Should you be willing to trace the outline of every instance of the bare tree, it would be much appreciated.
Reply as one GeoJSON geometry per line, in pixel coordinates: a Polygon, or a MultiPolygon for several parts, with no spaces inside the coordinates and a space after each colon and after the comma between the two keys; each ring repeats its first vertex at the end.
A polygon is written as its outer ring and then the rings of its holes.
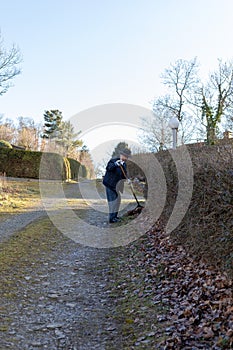
{"type": "Polygon", "coordinates": [[[223,117],[225,116],[230,121],[232,117],[233,103],[233,61],[227,62],[223,62],[220,58],[217,70],[210,74],[209,79],[205,85],[203,84],[197,91],[195,95],[193,104],[196,106],[199,111],[202,123],[206,129],[206,136],[208,144],[214,144],[216,141],[219,127],[223,117]]]}
{"type": "Polygon", "coordinates": [[[88,171],[88,177],[91,178],[95,178],[95,171],[93,161],[89,150],[86,145],[83,145],[81,151],[79,151],[79,159],[78,159],[81,164],[85,166],[88,171]]]}
{"type": "MultiPolygon", "coordinates": [[[[177,117],[178,109],[182,112],[182,117],[179,118],[179,139],[182,144],[186,143],[193,139],[194,133],[195,135],[194,129],[196,130],[197,122],[194,116],[188,108],[189,103],[187,101],[184,109],[184,106],[182,111],[179,106],[177,110],[175,99],[170,95],[160,96],[157,100],[153,100],[153,112],[156,114],[161,113],[161,110],[166,122],[165,125],[161,124],[162,129],[166,127],[166,132],[169,136],[171,134],[171,130],[168,126],[169,119],[172,117],[177,117]]],[[[158,131],[158,122],[154,125],[157,126],[157,133],[158,131]]],[[[149,127],[152,125],[149,123],[149,127]]]]}
{"type": "MultiPolygon", "coordinates": [[[[179,120],[180,124],[179,131],[179,138],[181,143],[185,143],[193,138],[195,121],[190,110],[190,100],[192,95],[199,83],[198,74],[198,69],[199,65],[196,58],[189,61],[180,59],[176,61],[167,68],[162,75],[162,81],[168,88],[168,93],[158,98],[153,101],[153,111],[162,111],[168,118],[175,117],[179,120]]],[[[156,122],[156,127],[158,130],[158,126],[156,122]]],[[[167,134],[171,131],[168,129],[167,134]]],[[[149,125],[152,126],[151,122],[149,125]]]]}
{"type": "Polygon", "coordinates": [[[226,132],[227,130],[233,132],[233,108],[231,108],[229,107],[224,116],[224,118],[222,122],[223,126],[223,128],[224,128],[226,132]]]}
{"type": "Polygon", "coordinates": [[[20,117],[18,119],[18,125],[16,138],[15,143],[19,146],[23,146],[26,150],[30,150],[35,151],[39,150],[39,143],[40,135],[42,127],[40,124],[36,124],[34,120],[32,118],[20,117]]]}
{"type": "Polygon", "coordinates": [[[150,116],[142,117],[142,125],[141,130],[139,134],[139,139],[141,144],[151,152],[156,152],[162,149],[169,147],[171,140],[171,132],[168,126],[169,119],[171,118],[171,112],[164,107],[156,104],[156,101],[154,101],[153,112],[150,116]]]}
{"type": "Polygon", "coordinates": [[[219,59],[218,69],[210,74],[208,81],[205,83],[201,82],[198,76],[198,66],[196,58],[190,61],[182,60],[178,60],[167,69],[162,76],[163,82],[168,88],[169,94],[161,97],[154,101],[155,108],[163,108],[166,113],[170,112],[174,116],[180,121],[180,137],[182,144],[194,138],[198,138],[199,134],[202,138],[204,127],[205,133],[205,138],[209,144],[215,143],[218,135],[221,122],[224,117],[228,124],[233,126],[232,118],[233,104],[233,61],[225,62],[219,59]]]}
{"type": "Polygon", "coordinates": [[[11,143],[15,142],[14,141],[15,135],[15,127],[13,121],[9,119],[6,119],[4,122],[2,118],[1,117],[0,126],[0,139],[3,140],[7,141],[11,143]]]}
{"type": "Polygon", "coordinates": [[[106,164],[97,163],[95,167],[94,168],[96,178],[102,178],[102,176],[103,176],[105,172],[106,164]]]}
{"type": "Polygon", "coordinates": [[[14,45],[9,49],[5,49],[4,44],[4,42],[0,32],[0,95],[2,95],[8,91],[8,90],[12,85],[12,79],[21,73],[21,69],[19,68],[19,64],[20,64],[22,60],[20,52],[18,48],[14,45]]]}
{"type": "Polygon", "coordinates": [[[180,59],[179,59],[167,69],[165,71],[162,75],[163,83],[168,86],[169,90],[171,94],[161,101],[161,105],[169,109],[177,118],[181,122],[185,116],[184,108],[188,103],[190,96],[199,82],[198,77],[198,69],[199,65],[197,62],[197,57],[189,61],[180,59]]]}

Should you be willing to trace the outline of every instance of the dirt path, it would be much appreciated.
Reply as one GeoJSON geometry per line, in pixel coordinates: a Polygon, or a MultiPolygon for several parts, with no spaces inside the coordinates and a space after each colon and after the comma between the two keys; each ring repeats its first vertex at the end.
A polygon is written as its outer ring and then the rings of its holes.
{"type": "Polygon", "coordinates": [[[69,240],[56,235],[49,239],[54,248],[48,252],[41,249],[39,259],[28,259],[26,264],[19,260],[13,272],[9,272],[3,275],[9,284],[10,281],[10,288],[5,288],[1,302],[1,311],[3,318],[1,324],[1,349],[52,349],[100,349],[113,348],[120,345],[117,333],[117,326],[111,316],[114,311],[108,292],[108,256],[105,251],[81,247],[69,240]],[[115,339],[112,347],[111,338],[115,339]]]}
{"type": "MultiPolygon", "coordinates": [[[[99,249],[81,246],[60,233],[46,216],[46,211],[40,207],[36,210],[12,216],[1,223],[0,233],[2,242],[0,264],[2,273],[1,286],[1,305],[0,350],[63,349],[88,349],[123,349],[122,340],[122,325],[116,314],[117,297],[112,295],[112,288],[116,281],[113,261],[117,254],[118,249],[99,249]]],[[[98,212],[88,207],[84,211],[82,205],[78,209],[76,202],[71,202],[77,213],[82,210],[81,214],[91,225],[105,226],[107,217],[105,213],[98,212]]],[[[78,191],[77,185],[66,187],[66,198],[76,200],[78,191]]]]}
{"type": "Polygon", "coordinates": [[[11,236],[16,232],[22,229],[29,224],[38,219],[44,216],[46,216],[46,212],[41,208],[42,209],[36,209],[35,211],[31,211],[23,213],[17,214],[12,215],[1,222],[0,227],[0,242],[6,241],[11,236]]]}
{"type": "MultiPolygon", "coordinates": [[[[223,274],[208,268],[205,264],[195,261],[180,247],[175,247],[159,226],[134,242],[123,247],[111,248],[94,248],[81,245],[59,232],[42,210],[41,216],[26,226],[27,220],[34,216],[20,216],[16,219],[17,225],[11,228],[19,228],[18,224],[25,228],[8,235],[8,239],[1,243],[0,262],[1,276],[0,287],[0,350],[34,350],[38,349],[61,350],[135,350],[139,349],[178,350],[212,350],[231,349],[233,345],[232,285],[223,274]]],[[[67,186],[66,195],[70,207],[77,215],[96,229],[106,227],[106,213],[95,210],[81,200],[79,196],[77,186],[67,186]]],[[[62,210],[66,200],[56,198],[50,207],[58,213],[62,210]]]]}

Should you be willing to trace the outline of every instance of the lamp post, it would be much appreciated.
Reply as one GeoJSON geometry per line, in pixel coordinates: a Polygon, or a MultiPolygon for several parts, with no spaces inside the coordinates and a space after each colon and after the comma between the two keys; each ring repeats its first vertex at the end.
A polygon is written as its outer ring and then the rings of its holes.
{"type": "Polygon", "coordinates": [[[172,117],[169,122],[168,125],[172,130],[173,140],[173,149],[176,149],[177,143],[177,135],[179,123],[179,121],[176,117],[172,117]]]}

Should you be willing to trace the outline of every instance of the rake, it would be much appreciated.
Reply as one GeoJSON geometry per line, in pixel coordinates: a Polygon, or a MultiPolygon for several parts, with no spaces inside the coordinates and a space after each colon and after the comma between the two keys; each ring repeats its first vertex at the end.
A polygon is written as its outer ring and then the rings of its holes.
{"type": "Polygon", "coordinates": [[[129,178],[128,178],[124,169],[120,163],[119,165],[124,176],[129,182],[129,185],[132,193],[136,201],[137,205],[138,206],[134,209],[128,212],[129,215],[133,215],[137,213],[142,212],[140,211],[144,208],[139,202],[136,195],[131,182],[129,178]]]}

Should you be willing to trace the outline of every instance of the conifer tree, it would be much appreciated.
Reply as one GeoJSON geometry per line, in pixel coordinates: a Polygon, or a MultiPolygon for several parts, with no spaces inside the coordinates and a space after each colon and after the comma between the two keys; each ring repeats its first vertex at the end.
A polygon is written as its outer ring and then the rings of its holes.
{"type": "Polygon", "coordinates": [[[123,141],[124,142],[119,142],[115,148],[112,154],[112,158],[116,158],[120,156],[120,151],[121,151],[127,148],[128,149],[129,147],[127,143],[123,141]]]}
{"type": "Polygon", "coordinates": [[[58,136],[59,128],[60,125],[62,121],[62,112],[58,110],[52,110],[48,111],[47,109],[44,114],[44,126],[42,135],[42,138],[49,139],[55,138],[58,136]]]}

